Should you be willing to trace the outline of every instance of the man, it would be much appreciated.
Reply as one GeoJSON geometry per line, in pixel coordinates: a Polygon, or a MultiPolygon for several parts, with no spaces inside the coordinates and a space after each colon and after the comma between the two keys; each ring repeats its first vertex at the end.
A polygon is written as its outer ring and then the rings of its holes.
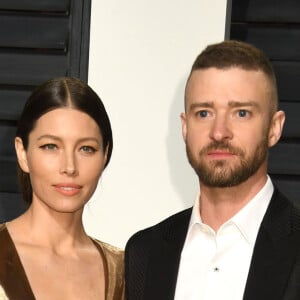
{"type": "Polygon", "coordinates": [[[152,227],[137,233],[128,242],[126,249],[126,286],[127,300],[166,300],[170,299],[181,300],[243,300],[300,299],[300,211],[274,187],[267,173],[268,148],[274,146],[280,138],[285,118],[284,111],[278,111],[278,102],[275,75],[269,60],[260,50],[246,43],[234,41],[225,41],[207,47],[197,58],[193,65],[185,89],[185,112],[181,116],[183,136],[189,161],[199,178],[200,192],[192,209],[185,210],[152,227]]]}

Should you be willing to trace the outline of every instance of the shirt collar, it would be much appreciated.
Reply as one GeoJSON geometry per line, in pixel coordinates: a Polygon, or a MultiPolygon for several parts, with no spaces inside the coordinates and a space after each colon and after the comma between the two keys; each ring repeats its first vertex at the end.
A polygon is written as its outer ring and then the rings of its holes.
{"type": "MultiPolygon", "coordinates": [[[[221,226],[221,228],[225,225],[230,223],[235,225],[239,229],[241,233],[247,241],[249,243],[253,246],[255,242],[259,228],[268,206],[272,196],[274,189],[272,182],[269,176],[267,176],[267,180],[264,186],[242,209],[229,220],[221,226]]],[[[200,193],[199,191],[195,202],[193,208],[188,230],[187,239],[189,239],[189,235],[194,224],[203,224],[201,218],[200,213],[200,205],[199,201],[200,197],[200,193]]]]}

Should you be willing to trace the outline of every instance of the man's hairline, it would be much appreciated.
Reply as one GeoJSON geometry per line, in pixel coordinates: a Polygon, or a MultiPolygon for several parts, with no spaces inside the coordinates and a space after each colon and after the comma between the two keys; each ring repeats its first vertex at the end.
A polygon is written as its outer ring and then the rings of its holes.
{"type": "Polygon", "coordinates": [[[272,95],[269,100],[270,100],[270,106],[272,102],[274,102],[270,111],[273,116],[278,109],[278,107],[279,101],[275,94],[276,94],[276,81],[274,82],[273,83],[269,75],[265,72],[264,72],[262,68],[248,68],[244,67],[241,65],[236,65],[234,64],[227,67],[221,67],[213,66],[197,68],[192,68],[192,69],[187,79],[184,91],[184,112],[187,113],[187,102],[186,93],[188,85],[188,84],[193,73],[197,71],[204,71],[210,69],[225,70],[229,70],[235,68],[242,70],[252,72],[250,71],[255,71],[260,72],[264,75],[267,80],[269,84],[269,89],[272,95]],[[275,91],[274,88],[274,84],[275,86],[275,91]],[[273,98],[275,97],[276,99],[273,98]]]}

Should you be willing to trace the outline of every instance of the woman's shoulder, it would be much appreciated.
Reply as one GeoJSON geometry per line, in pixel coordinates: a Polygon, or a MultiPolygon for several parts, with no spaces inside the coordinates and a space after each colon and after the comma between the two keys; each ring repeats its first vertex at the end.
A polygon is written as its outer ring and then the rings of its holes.
{"type": "Polygon", "coordinates": [[[107,295],[106,299],[124,299],[124,293],[125,289],[124,280],[124,251],[121,249],[104,242],[100,241],[96,239],[92,239],[93,241],[103,254],[105,260],[105,264],[107,269],[107,283],[108,281],[107,295]]]}
{"type": "Polygon", "coordinates": [[[101,241],[97,239],[92,238],[93,241],[102,249],[103,253],[107,258],[118,259],[121,261],[123,261],[124,255],[124,250],[121,249],[108,243],[101,241]]]}

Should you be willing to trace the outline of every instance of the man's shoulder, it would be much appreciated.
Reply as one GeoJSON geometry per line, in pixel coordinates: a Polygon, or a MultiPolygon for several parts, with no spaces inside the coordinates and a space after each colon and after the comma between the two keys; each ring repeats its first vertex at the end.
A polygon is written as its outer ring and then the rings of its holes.
{"type": "Polygon", "coordinates": [[[267,210],[262,223],[262,226],[267,227],[265,226],[272,228],[272,232],[274,228],[273,226],[278,226],[287,228],[288,232],[292,232],[300,234],[300,202],[292,200],[288,197],[275,186],[274,192],[267,210]]]}
{"type": "Polygon", "coordinates": [[[128,241],[126,247],[133,245],[138,247],[140,245],[144,247],[148,244],[152,244],[155,240],[162,239],[166,237],[172,237],[172,235],[177,235],[179,230],[185,232],[187,229],[192,210],[190,207],[173,215],[152,226],[139,231],[134,234],[128,241]]]}
{"type": "Polygon", "coordinates": [[[276,186],[275,186],[270,205],[271,208],[273,205],[273,209],[276,208],[281,214],[284,210],[288,209],[291,212],[296,215],[299,215],[300,213],[300,200],[299,198],[299,202],[294,200],[293,200],[289,197],[276,186]]]}

